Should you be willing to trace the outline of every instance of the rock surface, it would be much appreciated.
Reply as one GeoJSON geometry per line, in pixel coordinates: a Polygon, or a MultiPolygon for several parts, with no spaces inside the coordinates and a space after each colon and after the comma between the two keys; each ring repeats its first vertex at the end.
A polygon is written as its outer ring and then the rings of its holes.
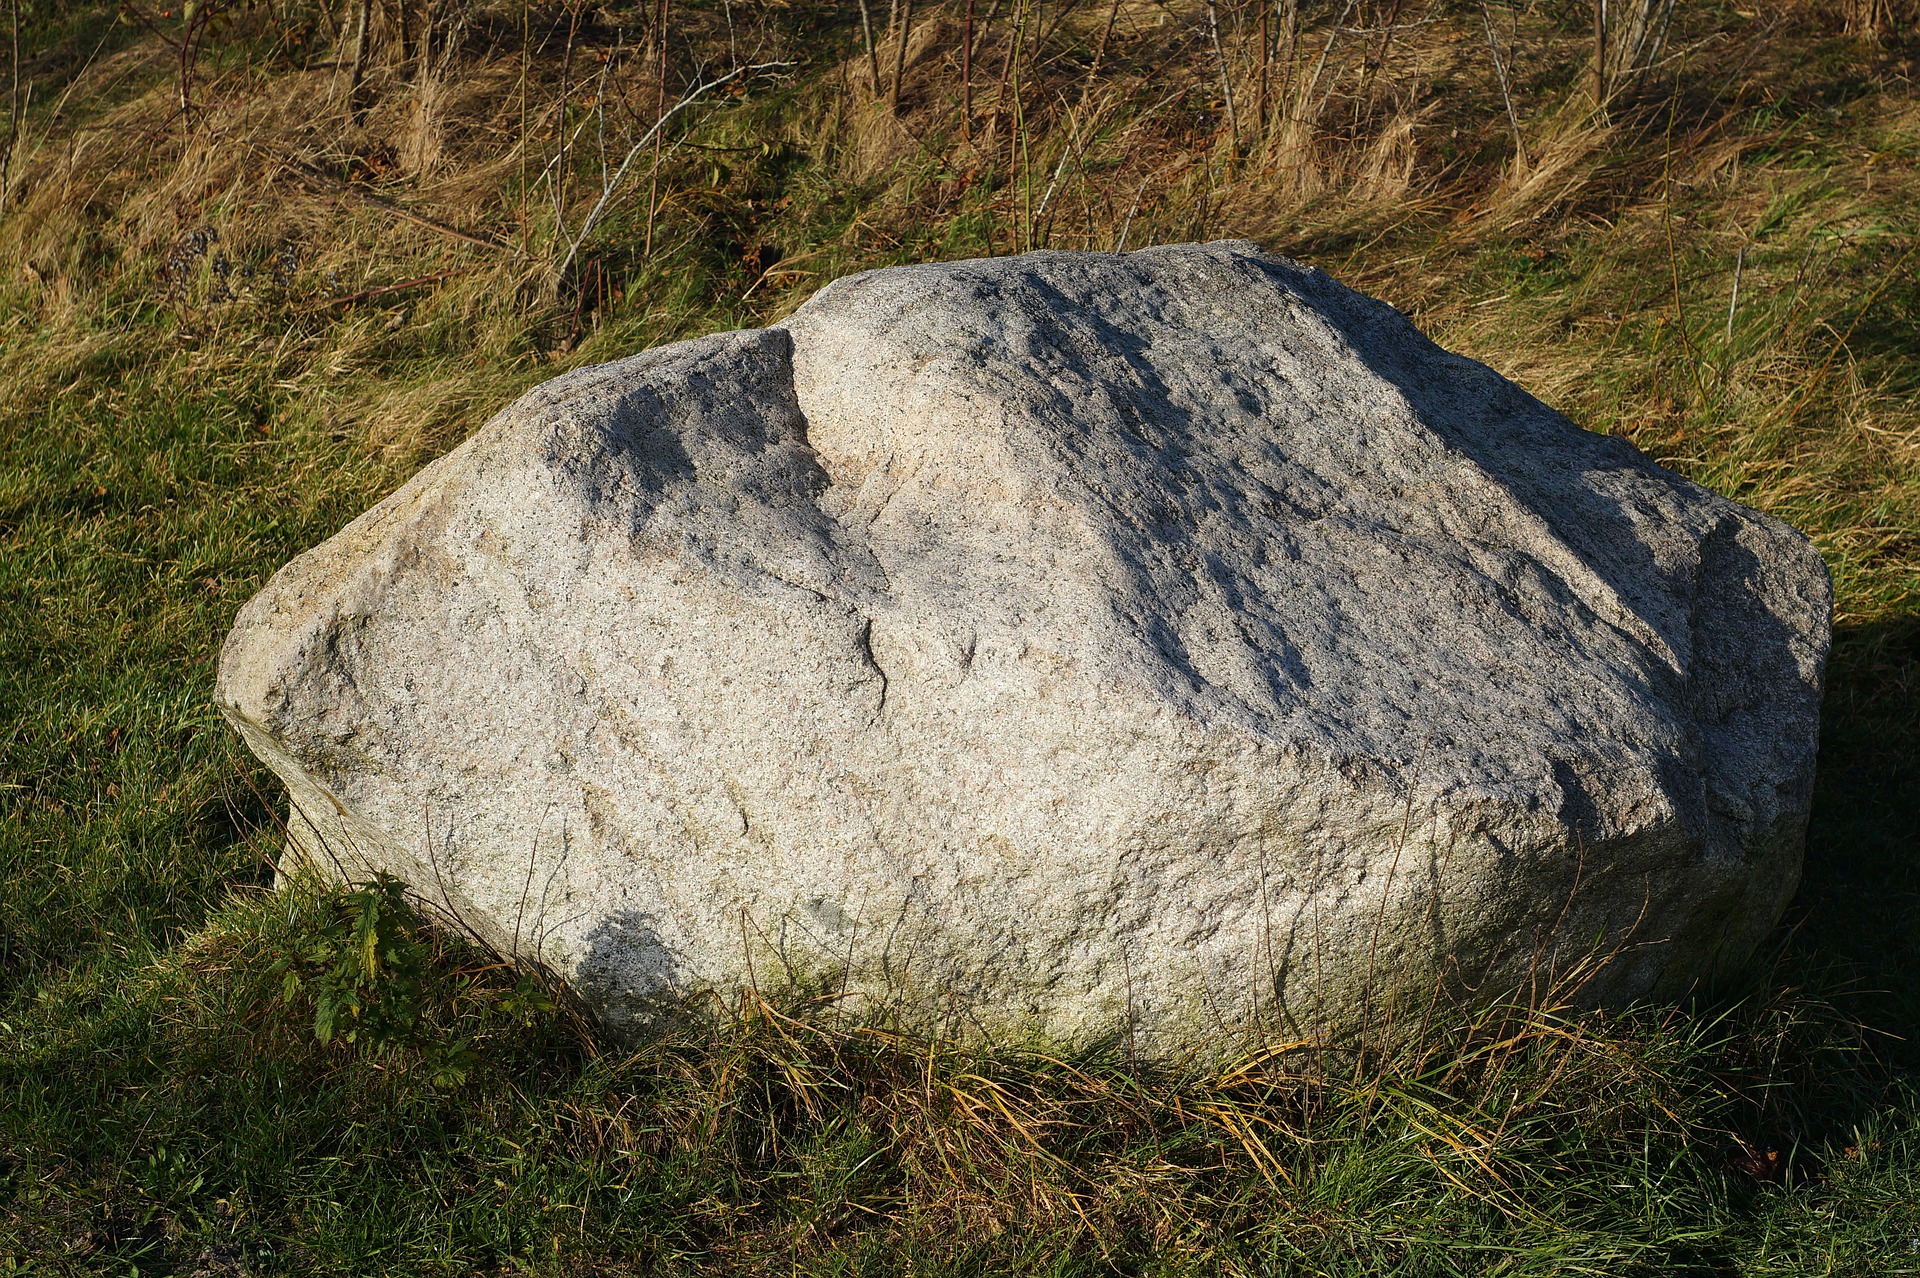
{"type": "Polygon", "coordinates": [[[1660,469],[1624,441],[1584,432],[1485,367],[1437,348],[1394,310],[1249,244],[1226,243],[1112,255],[1055,253],[874,271],[832,283],[781,325],[676,344],[549,381],[273,581],[241,613],[221,658],[219,704],[291,790],[297,845],[320,864],[395,872],[509,953],[539,953],[613,1023],[646,1023],[681,996],[797,977],[841,982],[931,1028],[1080,1040],[1125,1029],[1156,1050],[1228,1041],[1253,1028],[1328,1037],[1443,985],[1487,997],[1595,954],[1612,956],[1582,995],[1603,1002],[1670,993],[1746,959],[1795,890],[1809,800],[1831,592],[1821,559],[1793,530],[1660,469]]]}

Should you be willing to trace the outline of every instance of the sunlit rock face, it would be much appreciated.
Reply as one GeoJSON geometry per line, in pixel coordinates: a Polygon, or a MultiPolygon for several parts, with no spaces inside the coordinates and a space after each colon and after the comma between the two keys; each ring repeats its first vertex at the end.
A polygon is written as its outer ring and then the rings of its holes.
{"type": "Polygon", "coordinates": [[[1792,530],[1655,466],[1626,442],[1585,432],[1482,365],[1439,349],[1391,308],[1245,243],[1050,254],[878,270],[836,281],[781,325],[679,343],[547,382],[329,541],[285,566],[241,613],[221,657],[219,704],[290,789],[297,851],[351,876],[389,870],[509,954],[541,956],[614,1026],[641,1027],[695,994],[818,980],[935,1031],[1082,1041],[1124,1031],[1143,1049],[1177,1051],[1264,1034],[1337,1038],[1439,988],[1480,1000],[1602,956],[1581,997],[1604,1003],[1671,994],[1746,959],[1796,887],[1812,771],[1831,591],[1820,557],[1792,530]]]}

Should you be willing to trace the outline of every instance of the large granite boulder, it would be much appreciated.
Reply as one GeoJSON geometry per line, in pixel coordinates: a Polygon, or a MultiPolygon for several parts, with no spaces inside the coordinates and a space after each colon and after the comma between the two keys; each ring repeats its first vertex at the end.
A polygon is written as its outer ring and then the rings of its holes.
{"type": "Polygon", "coordinates": [[[1115,255],[1056,253],[890,269],[838,280],[777,327],[692,340],[566,375],[534,390],[325,544],[288,564],[241,613],[220,660],[219,704],[291,791],[295,850],[352,876],[387,869],[508,953],[539,956],[615,1024],[645,1023],[687,995],[802,979],[877,1000],[926,1028],[1077,1040],[1121,1030],[1162,1051],[1262,1032],[1337,1037],[1439,988],[1484,999],[1589,962],[1582,997],[1603,1002],[1673,994],[1748,957],[1796,888],[1812,773],[1831,590],[1819,555],[1793,530],[1655,466],[1625,441],[1585,432],[1482,365],[1440,350],[1391,308],[1253,245],[1224,242],[1115,255]]]}

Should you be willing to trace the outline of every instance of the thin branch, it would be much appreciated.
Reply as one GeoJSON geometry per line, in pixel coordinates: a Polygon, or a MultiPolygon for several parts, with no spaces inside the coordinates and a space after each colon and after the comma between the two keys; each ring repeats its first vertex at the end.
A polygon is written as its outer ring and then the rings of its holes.
{"type": "Polygon", "coordinates": [[[570,137],[566,131],[566,120],[572,89],[570,80],[572,63],[580,15],[580,5],[572,4],[568,6],[569,20],[568,33],[562,56],[558,98],[556,104],[558,113],[556,131],[558,146],[553,180],[548,187],[554,210],[556,226],[564,227],[564,210],[569,176],[568,151],[570,142],[577,140],[579,129],[570,137]]]}
{"type": "Polygon", "coordinates": [[[394,216],[453,239],[480,247],[512,253],[517,251],[511,245],[452,227],[401,207],[351,184],[342,182],[303,162],[295,160],[283,160],[285,164],[300,175],[332,190],[380,209],[394,216]]]}
{"type": "Polygon", "coordinates": [[[1743,245],[1738,251],[1725,328],[1724,345],[1730,351],[1734,336],[1735,321],[1738,308],[1747,247],[1743,245]]]}
{"type": "MultiPolygon", "coordinates": [[[[1064,147],[1034,215],[1036,221],[1044,221],[1054,195],[1059,186],[1067,165],[1077,156],[1079,131],[1075,108],[1068,107],[1069,145],[1064,147]]],[[[1030,226],[1030,239],[1033,232],[1030,226]]]]}
{"type": "MultiPolygon", "coordinates": [[[[1117,19],[1120,0],[1111,0],[1107,17],[1089,69],[1088,80],[1089,86],[1097,76],[1104,59],[1117,19]]],[[[1081,101],[1085,100],[1084,92],[1081,101]]]]}
{"type": "Polygon", "coordinates": [[[1207,14],[1209,33],[1218,63],[1220,78],[1230,129],[1230,152],[1237,151],[1240,135],[1240,130],[1228,63],[1219,35],[1216,0],[1207,0],[1207,14]]]}
{"type": "Polygon", "coordinates": [[[904,0],[889,96],[889,111],[897,112],[905,67],[908,41],[912,28],[914,0],[904,0]]]}
{"type": "Polygon", "coordinates": [[[1514,137],[1517,157],[1523,172],[1530,168],[1519,124],[1511,96],[1508,76],[1491,23],[1490,14],[1485,0],[1481,0],[1483,21],[1506,112],[1514,137]]]}
{"type": "Polygon", "coordinates": [[[19,0],[13,0],[10,9],[10,24],[11,74],[9,100],[9,124],[4,151],[0,151],[0,214],[4,214],[10,190],[11,164],[20,132],[21,102],[19,43],[19,0]]]}
{"type": "Polygon", "coordinates": [[[1191,157],[1178,160],[1148,175],[1140,184],[1122,227],[1121,233],[1113,250],[1116,255],[1124,253],[1132,221],[1137,213],[1145,191],[1150,184],[1159,178],[1191,163],[1191,157]]]}
{"type": "Polygon", "coordinates": [[[870,82],[870,90],[875,97],[879,94],[880,78],[878,58],[874,40],[870,10],[868,0],[859,0],[859,7],[863,40],[869,64],[870,82]]]}
{"type": "Polygon", "coordinates": [[[1355,6],[1356,0],[1347,0],[1318,56],[1312,73],[1305,85],[1304,90],[1295,100],[1293,118],[1298,123],[1301,119],[1299,105],[1312,97],[1324,70],[1331,52],[1344,24],[1355,6]]]}
{"type": "Polygon", "coordinates": [[[320,299],[291,308],[297,312],[320,310],[335,306],[347,306],[389,294],[440,282],[474,269],[469,266],[451,269],[387,285],[364,290],[348,295],[320,299]]]}
{"type": "Polygon", "coordinates": [[[1604,110],[1608,98],[1607,55],[1609,24],[1607,0],[1594,0],[1593,53],[1593,103],[1596,111],[1604,110]]]}
{"type": "Polygon", "coordinates": [[[1064,0],[1057,9],[1050,23],[1039,30],[1036,39],[1034,50],[1036,55],[1049,43],[1058,32],[1077,4],[1079,0],[1064,0]]]}
{"type": "Polygon", "coordinates": [[[356,7],[356,22],[349,74],[348,99],[349,118],[358,123],[359,96],[365,74],[370,35],[371,13],[371,0],[358,0],[356,7]]]}
{"type": "Polygon", "coordinates": [[[972,134],[972,68],[971,59],[974,34],[974,16],[975,0],[965,0],[964,22],[961,59],[962,97],[962,136],[970,143],[972,134]]]}
{"type": "Polygon", "coordinates": [[[1270,30],[1271,5],[1261,2],[1258,38],[1260,51],[1257,86],[1255,136],[1256,143],[1265,140],[1269,110],[1269,81],[1272,46],[1270,30]]]}
{"type": "Polygon", "coordinates": [[[984,53],[990,38],[994,21],[1002,5],[1002,0],[990,0],[987,11],[976,38],[970,46],[973,52],[984,53]]]}
{"type": "Polygon", "coordinates": [[[566,254],[554,273],[555,286],[566,277],[582,245],[597,224],[637,156],[656,140],[665,126],[682,111],[713,90],[751,73],[789,69],[795,64],[788,62],[765,62],[741,67],[691,88],[674,106],[664,112],[652,127],[634,143],[571,242],[566,254]]]}
{"type": "MultiPolygon", "coordinates": [[[[659,210],[658,177],[662,162],[660,127],[666,118],[665,99],[668,58],[668,18],[671,0],[659,0],[655,23],[657,34],[658,58],[656,76],[656,118],[654,128],[654,154],[649,183],[646,226],[643,253],[651,258],[656,218],[659,210]]],[[[608,189],[603,185],[603,203],[608,189]]]]}

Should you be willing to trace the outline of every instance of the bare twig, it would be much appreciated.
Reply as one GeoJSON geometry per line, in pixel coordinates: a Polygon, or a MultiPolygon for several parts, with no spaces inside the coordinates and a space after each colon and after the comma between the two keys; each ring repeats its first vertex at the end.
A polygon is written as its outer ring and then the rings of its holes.
{"type": "Polygon", "coordinates": [[[444,236],[479,247],[508,252],[517,252],[510,244],[458,229],[406,209],[348,183],[340,181],[301,161],[282,161],[300,175],[329,189],[380,209],[394,216],[444,236]]]}
{"type": "Polygon", "coordinates": [[[368,0],[357,0],[355,11],[355,28],[349,75],[348,98],[349,117],[357,122],[360,100],[360,93],[364,78],[369,47],[372,1],[368,0]]]}
{"type": "Polygon", "coordinates": [[[4,146],[4,151],[0,151],[0,214],[4,214],[10,190],[11,163],[20,132],[20,119],[22,110],[19,50],[19,0],[12,0],[10,7],[10,37],[11,71],[9,99],[9,125],[4,146]]]}
{"type": "Polygon", "coordinates": [[[595,96],[594,118],[596,131],[596,145],[601,181],[604,190],[608,177],[608,171],[605,122],[608,78],[620,57],[624,44],[623,39],[616,42],[616,49],[602,64],[595,96]]]}
{"type": "Polygon", "coordinates": [[[320,299],[291,308],[297,312],[321,310],[335,306],[346,306],[394,293],[437,283],[470,271],[472,266],[463,266],[387,285],[364,290],[348,295],[320,299]]]}
{"type": "Polygon", "coordinates": [[[1150,174],[1142,180],[1123,223],[1121,233],[1113,250],[1116,255],[1124,253],[1132,221],[1137,212],[1145,191],[1154,180],[1190,162],[1184,158],[1150,174]]]}
{"type": "Polygon", "coordinates": [[[1595,111],[1604,109],[1608,97],[1607,66],[1607,50],[1609,30],[1609,16],[1607,0],[1594,0],[1593,100],[1595,111]]]}
{"type": "Polygon", "coordinates": [[[1111,0],[1106,21],[1089,70],[1088,81],[1090,85],[1097,76],[1103,62],[1117,19],[1119,0],[1111,0]]]}
{"type": "MultiPolygon", "coordinates": [[[[1078,153],[1079,126],[1076,117],[1076,112],[1071,106],[1068,110],[1069,145],[1063,148],[1059,159],[1033,216],[1037,222],[1044,222],[1052,200],[1068,164],[1078,153]]],[[[1036,233],[1035,227],[1030,224],[1029,233],[1030,242],[1036,233]]]]}
{"type": "Polygon", "coordinates": [[[1272,47],[1270,27],[1271,7],[1262,0],[1258,36],[1260,50],[1257,88],[1255,134],[1257,140],[1264,140],[1269,112],[1269,82],[1272,47]]]}
{"type": "Polygon", "coordinates": [[[911,35],[914,5],[914,0],[903,0],[901,20],[889,96],[889,109],[897,113],[905,66],[908,40],[911,35]]]}
{"type": "Polygon", "coordinates": [[[1372,102],[1372,95],[1381,70],[1387,67],[1389,54],[1394,36],[1401,30],[1417,28],[1421,22],[1402,25],[1397,22],[1405,0],[1394,0],[1379,29],[1380,42],[1372,58],[1365,61],[1364,67],[1365,71],[1361,96],[1369,106],[1372,102]]]}
{"type": "Polygon", "coordinates": [[[965,138],[971,141],[972,103],[972,69],[971,60],[974,31],[974,0],[966,0],[961,58],[962,92],[962,131],[965,138]]]}
{"type": "MultiPolygon", "coordinates": [[[[1406,782],[1407,791],[1402,824],[1383,885],[1379,908],[1375,919],[1369,944],[1366,978],[1362,990],[1360,1045],[1364,1055],[1365,1035],[1370,1025],[1374,994],[1373,981],[1379,941],[1393,886],[1411,828],[1411,815],[1420,774],[1430,740],[1424,742],[1406,782]]],[[[1392,996],[1386,1002],[1386,1013],[1390,1020],[1393,1014],[1392,996]]],[[[1388,1045],[1385,1038],[1386,1028],[1383,1024],[1381,1047],[1383,1052],[1388,1045]]]]}
{"type": "Polygon", "coordinates": [[[570,76],[581,8],[578,3],[568,5],[569,21],[567,39],[562,53],[557,110],[556,135],[558,140],[555,161],[548,169],[554,174],[549,186],[557,226],[564,224],[565,204],[570,170],[567,159],[570,142],[576,140],[585,122],[570,136],[566,130],[567,116],[572,90],[570,76]]]}
{"type": "Polygon", "coordinates": [[[1304,87],[1303,91],[1295,100],[1295,119],[1299,121],[1298,104],[1312,98],[1341,29],[1355,6],[1356,0],[1347,0],[1320,52],[1313,70],[1304,87]]]}
{"type": "MultiPolygon", "coordinates": [[[[647,215],[643,253],[651,258],[656,217],[658,212],[658,177],[661,164],[661,127],[666,119],[665,96],[668,51],[667,40],[667,26],[671,0],[659,0],[656,22],[656,37],[658,45],[658,59],[656,75],[656,121],[652,131],[654,146],[653,164],[650,173],[647,215]]],[[[561,271],[561,277],[579,244],[576,240],[561,271]]],[[[604,186],[601,203],[596,209],[604,205],[607,190],[604,186]]]]}
{"type": "Polygon", "coordinates": [[[1295,86],[1295,64],[1298,56],[1300,27],[1299,20],[1299,0],[1285,0],[1281,12],[1281,28],[1276,37],[1276,55],[1280,63],[1283,80],[1279,97],[1282,102],[1291,103],[1295,86]]]}
{"type": "Polygon", "coordinates": [[[518,200],[521,207],[525,207],[528,187],[526,178],[528,115],[527,110],[531,7],[521,6],[521,40],[517,67],[518,77],[517,95],[518,99],[518,139],[516,154],[519,185],[518,200]]]}
{"type": "MultiPolygon", "coordinates": [[[[1009,70],[1012,95],[1014,133],[1010,138],[1010,165],[1014,162],[1017,149],[1017,162],[1021,172],[1021,186],[1026,219],[1025,224],[1026,250],[1033,249],[1033,189],[1029,131],[1025,117],[1020,55],[1033,5],[1037,0],[1022,4],[1013,39],[1009,47],[1009,70]]],[[[1016,251],[1020,247],[1016,238],[1016,251]]]]}
{"type": "Polygon", "coordinates": [[[1230,152],[1238,149],[1240,130],[1228,63],[1219,35],[1217,8],[1217,0],[1207,0],[1207,14],[1209,34],[1217,60],[1219,74],[1230,130],[1230,152]]]}
{"type": "Polygon", "coordinates": [[[182,114],[189,115],[191,111],[189,96],[192,76],[200,52],[213,30],[216,20],[222,16],[222,5],[216,0],[199,0],[184,10],[189,20],[188,34],[183,42],[185,61],[181,78],[182,114]]]}
{"type": "Polygon", "coordinates": [[[1673,184],[1674,130],[1679,104],[1678,82],[1669,104],[1662,181],[1662,216],[1669,264],[1675,324],[1687,357],[1687,368],[1700,400],[1706,399],[1706,390],[1701,378],[1701,361],[1693,345],[1687,318],[1676,244],[1673,229],[1673,184]]]}
{"type": "Polygon", "coordinates": [[[665,126],[681,112],[712,91],[747,75],[790,68],[791,62],[766,62],[744,66],[695,86],[670,108],[664,111],[654,125],[631,147],[570,243],[568,250],[553,275],[555,286],[565,279],[582,245],[599,221],[637,156],[650,145],[656,146],[655,170],[658,166],[658,140],[665,126]]]}
{"type": "Polygon", "coordinates": [[[1033,49],[1036,56],[1057,33],[1076,5],[1079,0],[1064,0],[1057,8],[1050,23],[1038,28],[1033,49]]]}
{"type": "Polygon", "coordinates": [[[1517,157],[1522,173],[1530,168],[1520,127],[1511,96],[1509,79],[1491,23],[1490,15],[1485,0],[1481,0],[1482,16],[1496,74],[1514,139],[1517,157]]]}
{"type": "Polygon", "coordinates": [[[1637,85],[1660,61],[1670,29],[1674,0],[1624,0],[1624,22],[1617,16],[1614,0],[1594,0],[1594,62],[1593,87],[1595,110],[1602,110],[1619,90],[1637,85]]]}
{"type": "Polygon", "coordinates": [[[990,38],[994,21],[1002,5],[1002,0],[990,0],[986,14],[981,24],[977,38],[970,46],[976,51],[984,50],[990,38]]]}
{"type": "Polygon", "coordinates": [[[1738,307],[1747,246],[1743,245],[1738,251],[1734,276],[1730,296],[1729,306],[1725,329],[1724,343],[1730,352],[1733,339],[1735,320],[1738,307]]]}
{"type": "Polygon", "coordinates": [[[880,79],[878,56],[874,40],[870,9],[868,0],[860,0],[859,5],[863,41],[869,65],[870,90],[876,97],[879,93],[880,79]]]}
{"type": "MultiPolygon", "coordinates": [[[[996,120],[1005,110],[1008,84],[1024,33],[1026,12],[1025,0],[1021,0],[1017,16],[1014,20],[1014,27],[1002,65],[997,88],[994,113],[996,120]]],[[[994,14],[990,8],[987,25],[991,25],[994,14]]]]}

